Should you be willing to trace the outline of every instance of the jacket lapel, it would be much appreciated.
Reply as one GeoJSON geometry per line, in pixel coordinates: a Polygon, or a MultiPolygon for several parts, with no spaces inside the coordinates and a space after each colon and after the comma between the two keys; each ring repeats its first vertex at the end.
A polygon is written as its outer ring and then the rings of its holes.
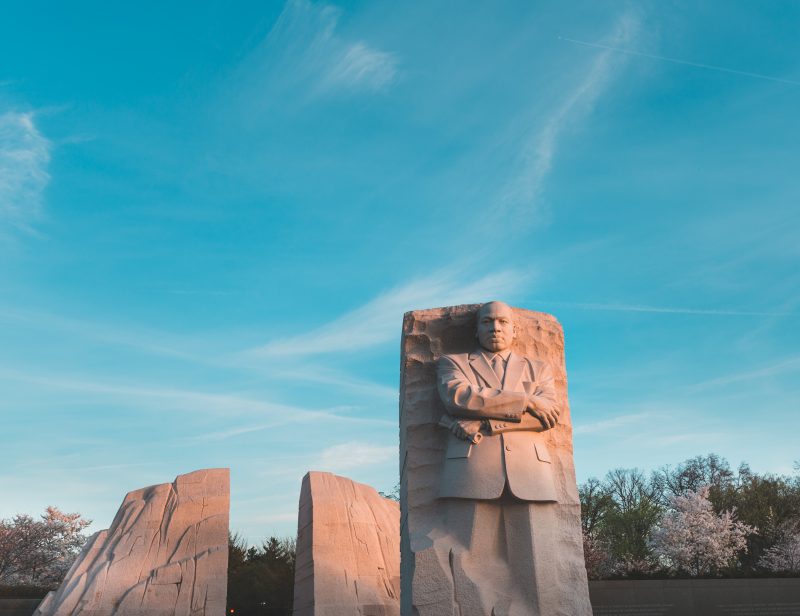
{"type": "Polygon", "coordinates": [[[498,389],[502,389],[502,384],[491,366],[486,359],[483,353],[475,351],[470,354],[469,358],[470,364],[474,371],[478,374],[492,387],[498,389]]]}
{"type": "Polygon", "coordinates": [[[525,365],[525,359],[512,352],[509,356],[506,368],[503,387],[505,390],[516,391],[520,382],[525,365]]]}

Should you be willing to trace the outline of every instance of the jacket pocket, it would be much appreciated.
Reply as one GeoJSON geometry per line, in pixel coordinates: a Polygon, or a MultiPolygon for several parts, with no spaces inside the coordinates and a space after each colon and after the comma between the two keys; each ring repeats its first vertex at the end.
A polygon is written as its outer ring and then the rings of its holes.
{"type": "Polygon", "coordinates": [[[471,442],[451,436],[449,440],[446,455],[446,459],[468,458],[470,454],[472,446],[473,446],[471,442]]]}
{"type": "Polygon", "coordinates": [[[544,443],[538,442],[534,442],[537,457],[539,461],[544,462],[550,464],[552,462],[549,451],[547,447],[544,443]]]}

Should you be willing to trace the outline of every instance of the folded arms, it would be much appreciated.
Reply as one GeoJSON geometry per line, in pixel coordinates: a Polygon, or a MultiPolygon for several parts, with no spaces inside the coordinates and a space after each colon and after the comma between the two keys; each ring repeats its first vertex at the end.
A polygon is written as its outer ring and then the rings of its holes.
{"type": "MultiPolygon", "coordinates": [[[[524,391],[516,391],[509,389],[501,389],[474,384],[477,378],[469,379],[460,365],[450,357],[444,356],[439,359],[437,370],[439,394],[449,414],[459,420],[479,421],[484,420],[495,420],[521,425],[508,427],[508,429],[535,430],[550,429],[556,425],[560,411],[556,404],[552,372],[547,364],[535,361],[535,368],[526,360],[528,364],[526,371],[530,371],[523,383],[524,391]]],[[[454,424],[453,433],[458,429],[454,424]]],[[[459,425],[465,422],[457,421],[459,425]]]]}

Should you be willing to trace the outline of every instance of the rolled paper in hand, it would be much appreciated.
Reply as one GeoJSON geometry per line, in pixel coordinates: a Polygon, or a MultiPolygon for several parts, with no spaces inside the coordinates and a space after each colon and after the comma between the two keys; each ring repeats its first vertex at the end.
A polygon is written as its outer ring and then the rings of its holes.
{"type": "MultiPolygon", "coordinates": [[[[453,419],[446,415],[443,415],[438,423],[438,425],[452,431],[454,424],[459,420],[453,419]]],[[[471,433],[467,431],[468,440],[475,445],[479,444],[483,437],[483,434],[479,432],[471,433]]]]}

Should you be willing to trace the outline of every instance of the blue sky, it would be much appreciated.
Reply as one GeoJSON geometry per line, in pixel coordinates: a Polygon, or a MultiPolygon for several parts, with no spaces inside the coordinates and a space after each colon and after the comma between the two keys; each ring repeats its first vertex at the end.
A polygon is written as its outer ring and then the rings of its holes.
{"type": "Polygon", "coordinates": [[[762,472],[791,473],[800,423],[800,120],[800,52],[798,3],[669,2],[328,3],[293,0],[283,3],[11,3],[0,27],[0,518],[52,505],[81,512],[105,528],[126,491],[202,467],[232,468],[232,527],[252,539],[294,532],[300,479],[308,469],[331,470],[388,490],[397,480],[399,337],[403,311],[496,298],[557,315],[565,329],[578,480],[618,467],[653,468],[712,451],[762,472]]]}

